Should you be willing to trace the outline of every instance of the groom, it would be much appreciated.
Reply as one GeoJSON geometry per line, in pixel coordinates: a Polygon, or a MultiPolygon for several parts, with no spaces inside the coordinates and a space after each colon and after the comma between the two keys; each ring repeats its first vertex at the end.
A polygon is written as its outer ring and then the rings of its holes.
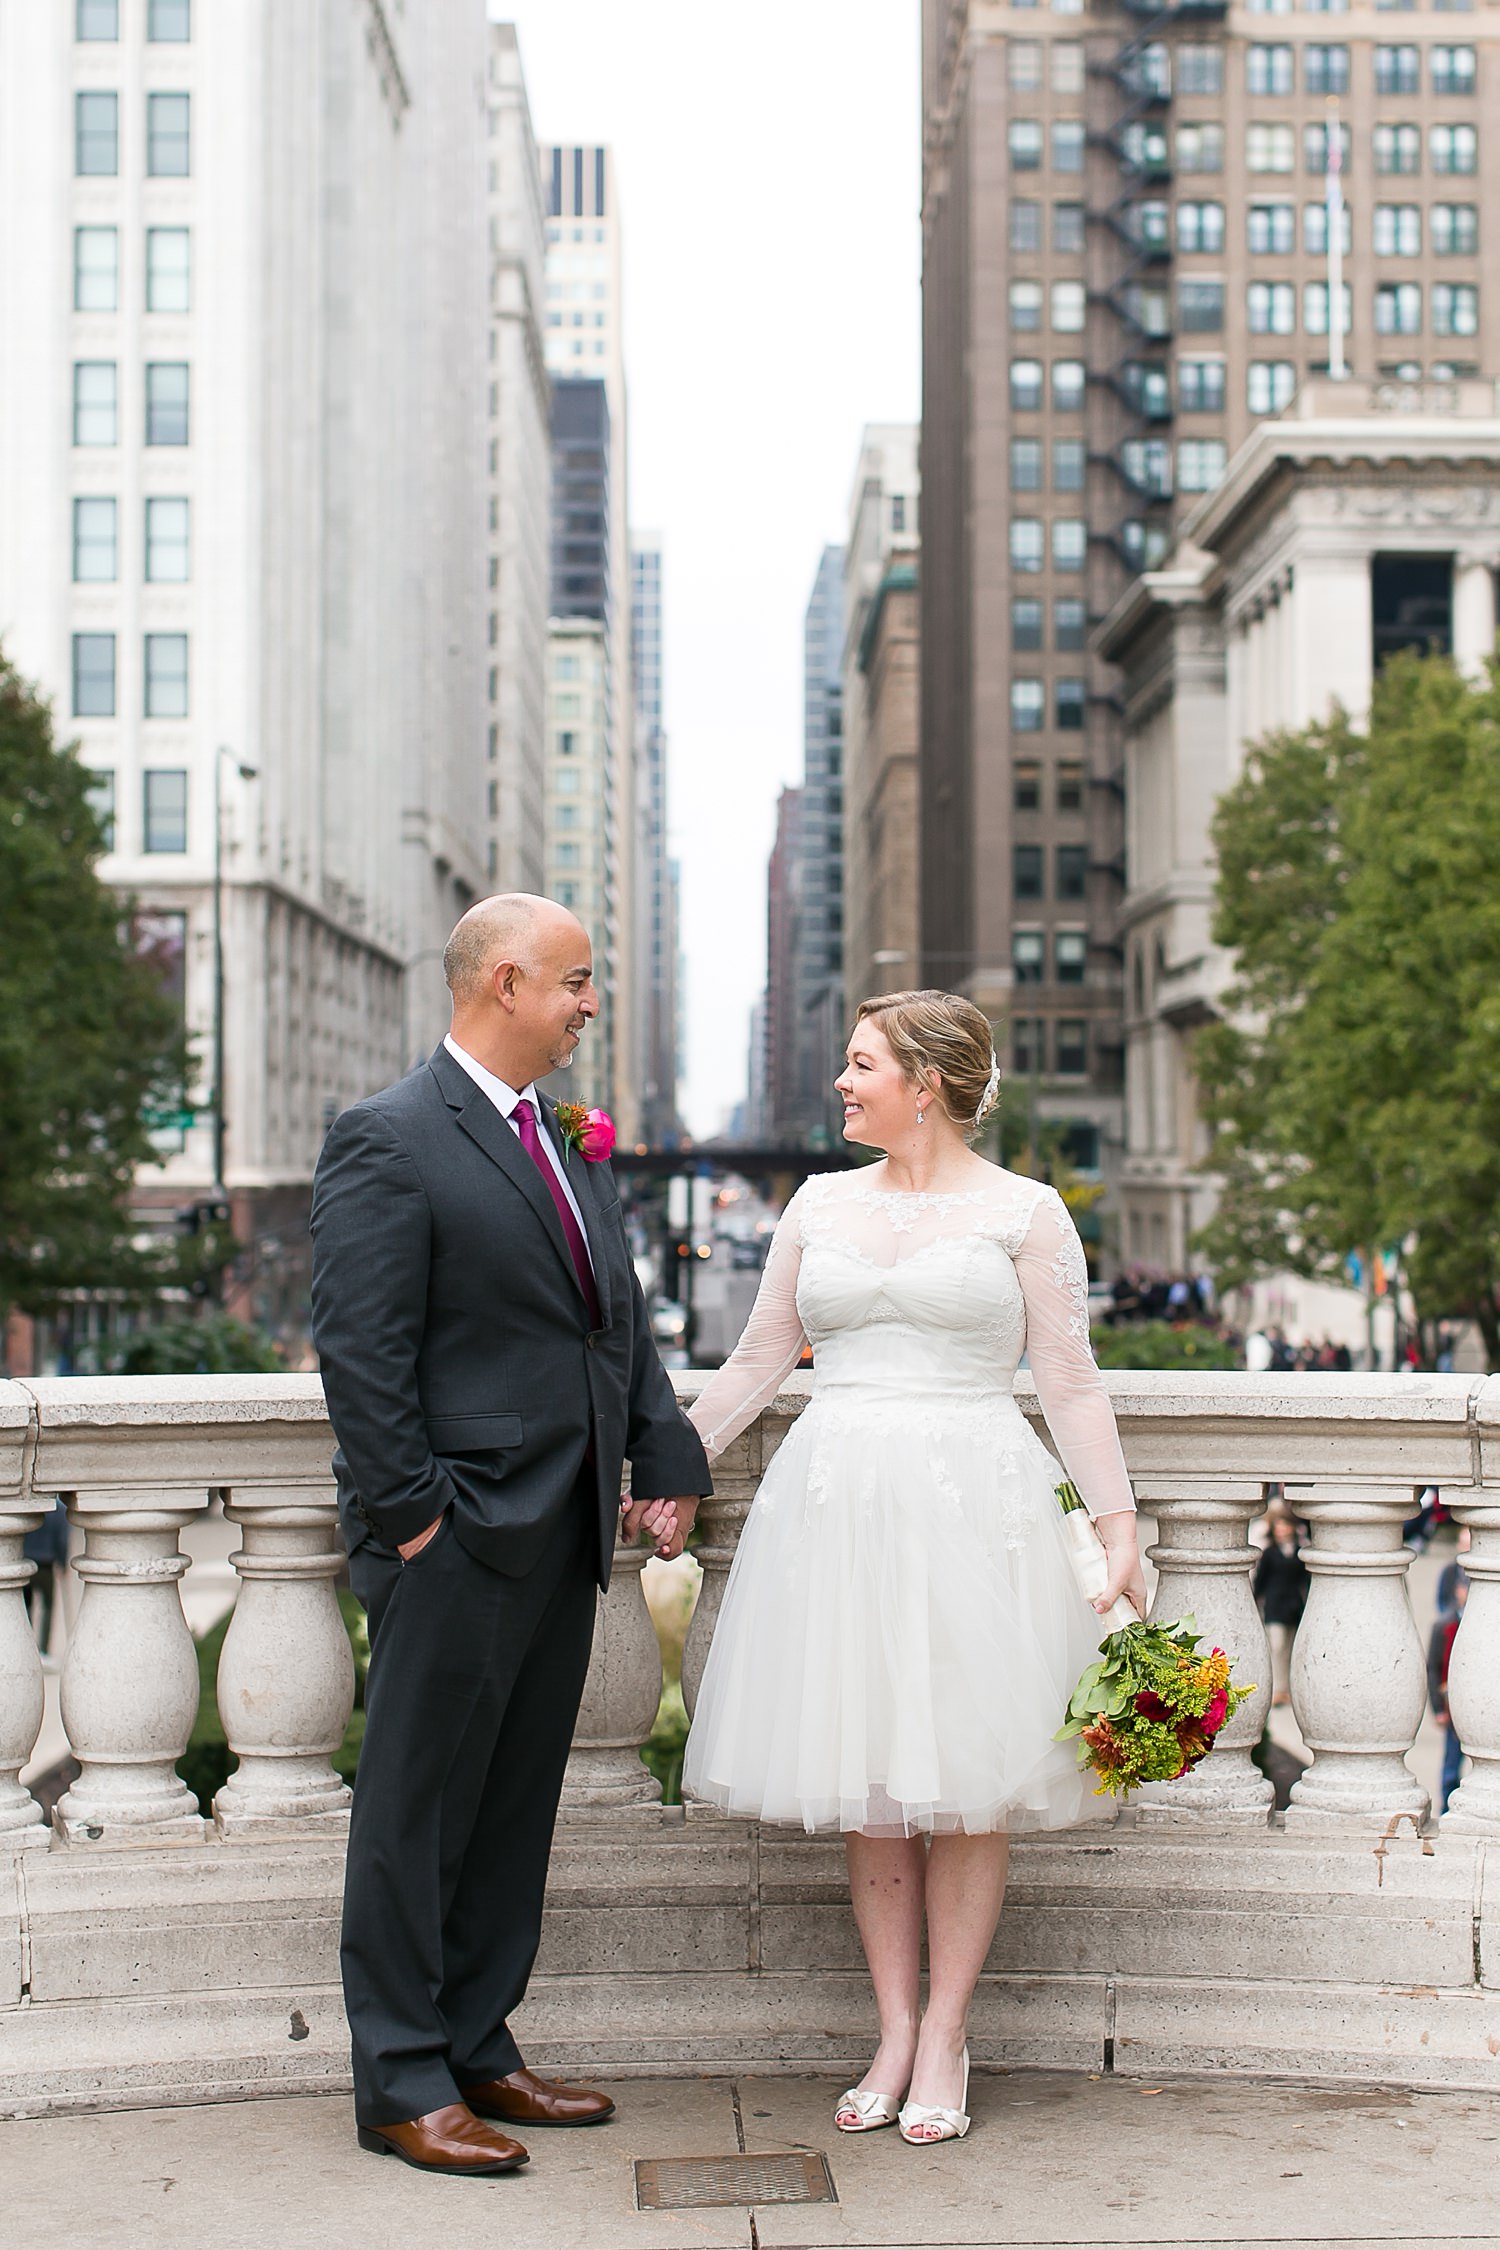
{"type": "Polygon", "coordinates": [[[598,1588],[608,1586],[625,1454],[634,1473],[624,1535],[651,1532],[663,1557],[679,1554],[700,1495],[712,1490],[702,1447],[679,1410],[655,1350],[609,1167],[568,1145],[533,1081],[570,1063],[599,1005],[587,936],[574,917],[554,902],[519,894],[482,900],[456,926],[443,959],[453,999],[452,1030],[425,1065],[339,1116],[324,1143],[313,1192],[313,1326],[337,1448],[334,1461],[352,1584],[368,1615],[371,1660],[347,1865],[342,1951],[360,2145],[431,2171],[471,2175],[513,2171],[528,2154],[507,2128],[599,2123],[613,2107],[603,2094],[551,2084],[526,2070],[510,2028],[537,1952],[549,1852],[566,1759],[588,1667],[598,1588]]]}

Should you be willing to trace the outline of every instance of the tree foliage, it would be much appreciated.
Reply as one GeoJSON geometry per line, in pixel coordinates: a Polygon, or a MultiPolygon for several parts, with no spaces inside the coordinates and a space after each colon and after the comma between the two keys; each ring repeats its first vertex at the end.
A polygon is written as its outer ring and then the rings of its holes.
{"type": "Polygon", "coordinates": [[[167,1322],[135,1331],[115,1356],[115,1372],[131,1375],[154,1375],[184,1373],[277,1373],[285,1367],[269,1336],[262,1330],[219,1312],[167,1322]]]}
{"type": "Polygon", "coordinates": [[[0,1305],[45,1312],[76,1288],[107,1288],[141,1294],[184,1278],[184,1254],[175,1240],[156,1251],[137,1240],[127,1210],[137,1167],[157,1159],[143,1115],[149,1107],[179,1107],[188,1078],[188,1056],[178,1008],[163,991],[158,974],[133,951],[125,909],[94,871],[105,840],[88,798],[88,774],[70,750],[56,747],[48,710],[0,653],[0,1305]]]}
{"type": "Polygon", "coordinates": [[[1470,686],[1446,658],[1399,655],[1377,680],[1367,733],[1338,713],[1326,724],[1266,739],[1219,804],[1212,834],[1219,867],[1214,938],[1237,954],[1230,1018],[1199,1033],[1194,1060],[1216,1141],[1210,1162],[1224,1182],[1217,1214],[1200,1239],[1224,1287],[1278,1267],[1336,1277],[1350,1252],[1403,1245],[1405,1276],[1423,1321],[1466,1316],[1480,1324],[1491,1366],[1500,1365],[1500,680],[1470,686]]]}

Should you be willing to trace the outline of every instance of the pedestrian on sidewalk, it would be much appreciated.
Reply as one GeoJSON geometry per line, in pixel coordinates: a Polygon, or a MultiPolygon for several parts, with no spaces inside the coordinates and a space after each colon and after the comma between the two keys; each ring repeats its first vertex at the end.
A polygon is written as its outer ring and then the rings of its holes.
{"type": "Polygon", "coordinates": [[[1446,1611],[1440,1609],[1429,1640],[1427,1666],[1429,1695],[1433,1711],[1444,1731],[1444,1751],[1441,1772],[1439,1810],[1445,1812],[1459,1781],[1464,1752],[1448,1705],[1448,1680],[1453,1647],[1469,1592],[1468,1576],[1459,1570],[1453,1585],[1453,1607],[1446,1611]]]}
{"type": "Polygon", "coordinates": [[[1252,1589],[1266,1627],[1272,1666],[1272,1705],[1285,1706],[1290,1702],[1289,1688],[1291,1647],[1306,1604],[1311,1579],[1300,1552],[1302,1533],[1295,1515],[1282,1501],[1269,1507],[1266,1520],[1268,1541],[1256,1565],[1252,1589]]]}
{"type": "Polygon", "coordinates": [[[23,1557],[35,1565],[35,1573],[27,1589],[31,1624],[45,1669],[56,1668],[50,1649],[57,1598],[68,1558],[69,1531],[67,1515],[60,1502],[56,1502],[38,1526],[26,1534],[23,1544],[23,1557]]]}

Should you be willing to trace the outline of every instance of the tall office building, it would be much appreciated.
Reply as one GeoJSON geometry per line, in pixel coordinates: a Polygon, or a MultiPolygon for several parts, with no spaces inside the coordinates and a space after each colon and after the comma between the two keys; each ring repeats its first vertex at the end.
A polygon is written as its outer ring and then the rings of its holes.
{"type": "Polygon", "coordinates": [[[1119,683],[1088,637],[1136,572],[1164,555],[1175,523],[1215,485],[1249,430],[1337,359],[1330,310],[1352,374],[1400,385],[1500,368],[1500,289],[1480,279],[1480,125],[1496,118],[1500,41],[1486,17],[1448,8],[1257,5],[1232,15],[1222,0],[1155,8],[997,5],[995,0],[924,0],[924,310],[922,760],[923,944],[932,981],[962,985],[1008,1030],[1010,1067],[1031,1080],[1038,1112],[1073,1122],[1077,1156],[1120,1150],[1123,1039],[1120,922],[1126,880],[1119,683]],[[1332,135],[1346,204],[1336,231],[1341,292],[1331,299],[1327,179],[1332,135]]]}
{"type": "Polygon", "coordinates": [[[844,893],[843,732],[843,548],[829,545],[822,552],[804,620],[804,768],[798,829],[796,995],[790,1104],[777,1122],[796,1138],[832,1139],[841,1131],[842,1110],[831,1084],[840,1066],[845,1038],[843,960],[844,893]]]}
{"type": "Polygon", "coordinates": [[[639,1136],[637,1064],[643,1050],[640,991],[634,963],[636,869],[636,742],[633,703],[628,466],[628,409],[623,342],[622,238],[619,200],[611,151],[606,146],[545,145],[541,152],[541,175],[546,217],[546,272],[545,357],[555,382],[602,384],[608,412],[608,660],[607,755],[610,783],[605,806],[613,918],[608,941],[608,984],[604,988],[611,1072],[606,1094],[623,1139],[631,1143],[639,1136]]]}
{"type": "Polygon", "coordinates": [[[631,591],[636,735],[636,960],[640,1041],[636,1064],[641,1109],[639,1128],[643,1139],[652,1146],[670,1145],[678,1136],[677,1094],[679,1037],[677,871],[669,851],[667,747],[663,695],[663,561],[660,535],[637,531],[632,540],[631,591]]]}
{"type": "Polygon", "coordinates": [[[101,873],[138,902],[143,935],[177,982],[201,1061],[198,1124],[164,1137],[166,1169],[142,1178],[141,1203],[167,1213],[212,1188],[219,1165],[248,1254],[239,1305],[276,1326],[293,1323],[305,1295],[308,1186],[328,1119],[430,1046],[447,1022],[438,955],[452,922],[479,889],[484,722],[483,517],[474,475],[483,447],[485,27],[481,10],[162,0],[58,0],[0,10],[0,628],[10,657],[52,697],[62,737],[75,736],[113,835],[101,873]],[[223,977],[215,975],[215,874],[223,875],[223,977]]]}
{"type": "Polygon", "coordinates": [[[550,384],[544,357],[545,226],[539,156],[514,26],[489,25],[487,174],[490,272],[487,386],[487,777],[485,875],[490,890],[540,892],[545,884],[544,823],[546,788],[546,655],[549,606],[551,481],[550,384]]]}
{"type": "Polygon", "coordinates": [[[767,987],[752,1028],[750,1101],[755,1105],[756,1039],[759,1034],[763,1059],[763,1093],[759,1117],[771,1142],[780,1145],[797,1145],[806,1135],[806,1093],[803,1076],[800,958],[805,940],[802,910],[806,794],[802,788],[783,787],[778,800],[775,836],[768,866],[767,901],[767,987]]]}

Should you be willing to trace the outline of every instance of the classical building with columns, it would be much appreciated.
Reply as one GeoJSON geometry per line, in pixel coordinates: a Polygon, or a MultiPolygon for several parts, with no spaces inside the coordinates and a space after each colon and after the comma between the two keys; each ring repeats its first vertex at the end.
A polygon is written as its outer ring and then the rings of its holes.
{"type": "Polygon", "coordinates": [[[1166,567],[1139,576],[1098,633],[1099,653],[1121,668],[1125,700],[1128,882],[1122,921],[1126,1002],[1126,1147],[1121,1180],[1123,1258],[1179,1273],[1194,1264],[1189,1241],[1211,1212],[1214,1192],[1192,1065],[1193,1032],[1221,1012],[1233,960],[1210,940],[1214,870],[1209,829],[1215,802],[1239,773],[1247,746],[1275,728],[1296,729],[1327,716],[1336,701],[1357,718],[1368,710],[1373,677],[1384,657],[1407,645],[1446,652],[1475,673],[1494,649],[1500,538],[1500,403],[1489,381],[1416,385],[1318,382],[1306,385],[1284,417],[1261,423],[1230,463],[1223,482],[1189,519],[1166,567]]]}

